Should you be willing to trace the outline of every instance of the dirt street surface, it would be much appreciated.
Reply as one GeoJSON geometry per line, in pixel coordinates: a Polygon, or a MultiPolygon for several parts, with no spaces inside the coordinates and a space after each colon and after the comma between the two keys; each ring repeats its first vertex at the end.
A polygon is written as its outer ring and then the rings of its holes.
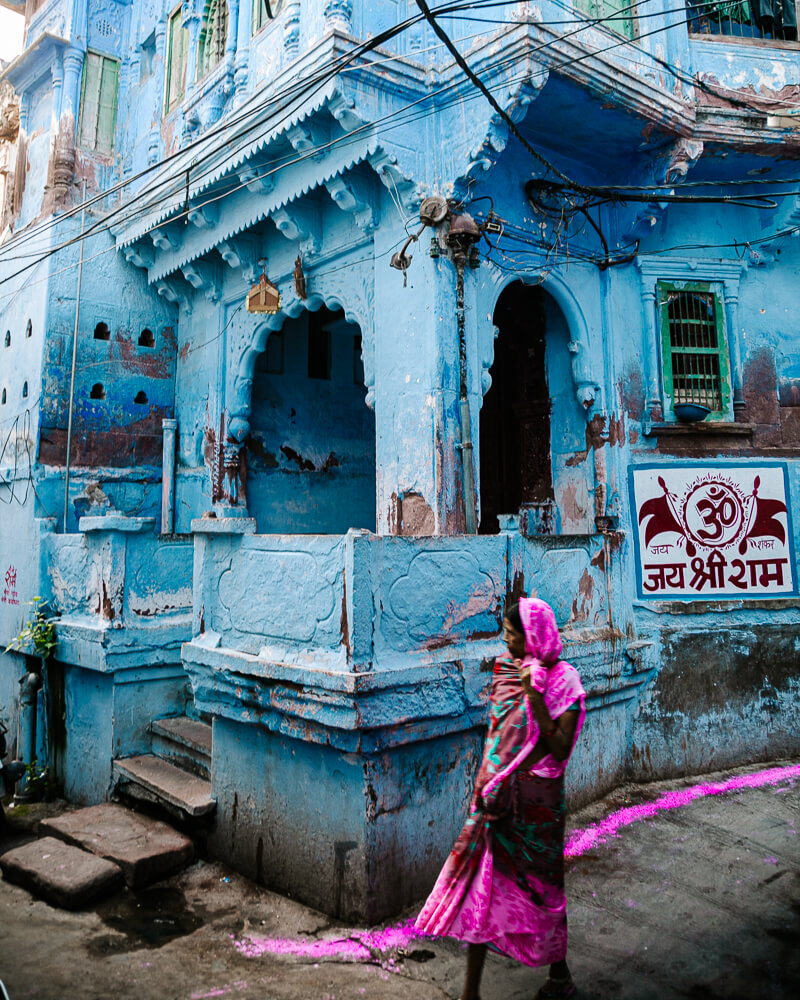
{"type": "MultiPolygon", "coordinates": [[[[572,845],[566,871],[570,926],[570,964],[582,1000],[669,1000],[680,997],[720,1000],[764,1000],[797,996],[800,989],[800,851],[798,845],[800,770],[796,761],[782,761],[679,781],[625,787],[570,818],[572,845]],[[775,779],[774,768],[786,768],[786,774],[775,779]]],[[[213,862],[197,861],[182,873],[135,894],[126,889],[87,910],[72,913],[55,909],[14,885],[0,882],[0,976],[11,1000],[206,1000],[213,997],[246,1000],[443,1000],[460,996],[463,961],[462,947],[452,940],[410,939],[401,926],[413,913],[401,915],[389,930],[342,927],[319,913],[274,894],[213,862]]],[[[491,955],[484,975],[483,1000],[531,1000],[544,978],[544,970],[528,969],[491,955]]],[[[22,815],[12,813],[0,852],[29,840],[36,822],[59,807],[31,807],[22,815]]]]}

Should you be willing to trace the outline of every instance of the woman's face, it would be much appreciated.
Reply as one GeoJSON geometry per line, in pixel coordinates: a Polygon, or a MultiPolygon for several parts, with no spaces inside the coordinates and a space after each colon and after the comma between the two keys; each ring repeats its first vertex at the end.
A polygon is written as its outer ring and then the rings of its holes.
{"type": "Polygon", "coordinates": [[[507,618],[504,618],[503,625],[503,639],[512,657],[516,659],[524,658],[525,654],[525,638],[523,633],[514,628],[507,618]]]}

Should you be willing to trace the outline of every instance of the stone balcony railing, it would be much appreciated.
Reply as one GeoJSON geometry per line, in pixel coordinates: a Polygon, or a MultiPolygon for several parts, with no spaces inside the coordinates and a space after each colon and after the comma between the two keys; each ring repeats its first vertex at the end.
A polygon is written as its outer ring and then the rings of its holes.
{"type": "Polygon", "coordinates": [[[57,631],[59,644],[55,658],[67,663],[104,671],[135,665],[179,662],[179,645],[190,633],[192,540],[179,536],[161,537],[154,534],[154,519],[125,516],[111,512],[104,516],[81,517],[78,533],[56,534],[46,522],[41,535],[42,578],[39,591],[60,616],[57,631]]]}
{"type": "Polygon", "coordinates": [[[489,664],[502,650],[502,615],[508,594],[535,593],[553,605],[565,638],[565,657],[578,664],[588,691],[609,704],[640,683],[647,668],[622,601],[623,535],[524,537],[515,531],[491,536],[407,538],[352,531],[344,535],[255,535],[251,519],[194,521],[195,547],[193,638],[182,650],[199,710],[240,722],[253,722],[292,736],[349,749],[385,746],[474,726],[483,719],[489,664]]]}

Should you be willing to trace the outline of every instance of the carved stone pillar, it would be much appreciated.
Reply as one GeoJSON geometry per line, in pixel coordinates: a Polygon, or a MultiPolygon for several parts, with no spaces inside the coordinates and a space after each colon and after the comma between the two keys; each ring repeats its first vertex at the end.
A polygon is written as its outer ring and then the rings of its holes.
{"type": "Polygon", "coordinates": [[[202,18],[201,14],[192,9],[188,0],[184,0],[182,9],[183,23],[189,33],[186,69],[186,93],[190,92],[197,82],[197,62],[199,39],[202,18]]]}
{"type": "Polygon", "coordinates": [[[227,0],[228,10],[228,26],[225,49],[225,60],[232,68],[237,50],[238,42],[239,16],[240,8],[248,8],[250,0],[231,0],[227,0]]]}
{"type": "Polygon", "coordinates": [[[743,386],[741,350],[738,326],[738,281],[731,281],[725,280],[724,287],[725,321],[730,362],[734,410],[742,410],[746,405],[743,394],[743,386]]]}
{"type": "Polygon", "coordinates": [[[326,30],[334,28],[350,33],[352,23],[352,0],[325,0],[323,8],[323,13],[325,20],[325,26],[326,30]]]}
{"type": "Polygon", "coordinates": [[[249,48],[252,28],[253,8],[253,0],[239,0],[236,24],[236,53],[235,58],[234,81],[236,100],[240,101],[244,98],[248,77],[249,48]]]}
{"type": "MultiPolygon", "coordinates": [[[[164,98],[162,88],[154,87],[153,105],[151,119],[156,124],[151,128],[148,138],[148,164],[151,165],[157,162],[160,157],[161,149],[161,136],[159,124],[164,110],[164,98]]],[[[167,40],[167,19],[159,19],[155,26],[155,60],[156,66],[165,67],[167,40]]]]}
{"type": "Polygon", "coordinates": [[[663,417],[663,403],[660,389],[657,315],[657,295],[655,285],[648,282],[643,282],[641,290],[642,314],[642,326],[644,338],[644,363],[646,386],[645,413],[644,418],[659,422],[663,417]]]}
{"type": "Polygon", "coordinates": [[[297,55],[299,51],[300,31],[300,20],[301,12],[299,0],[289,0],[284,17],[284,42],[285,58],[286,62],[292,61],[297,55]]]}
{"type": "Polygon", "coordinates": [[[74,123],[77,114],[79,99],[79,90],[84,58],[84,52],[80,49],[69,46],[63,54],[63,69],[62,116],[70,114],[74,123]]]}

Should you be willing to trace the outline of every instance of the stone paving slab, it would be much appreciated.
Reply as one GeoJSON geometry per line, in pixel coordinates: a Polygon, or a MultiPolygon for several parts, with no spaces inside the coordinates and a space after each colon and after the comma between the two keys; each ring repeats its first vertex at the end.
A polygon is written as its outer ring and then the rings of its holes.
{"type": "Polygon", "coordinates": [[[191,840],[165,823],[137,813],[116,804],[107,803],[74,811],[40,822],[40,833],[54,837],[116,863],[122,871],[126,883],[134,889],[150,884],[183,867],[192,860],[194,852],[191,840]]]}
{"type": "Polygon", "coordinates": [[[122,871],[116,864],[52,837],[46,837],[8,851],[0,857],[0,867],[6,880],[17,884],[56,906],[71,910],[78,909],[116,890],[122,883],[122,871]]]}

